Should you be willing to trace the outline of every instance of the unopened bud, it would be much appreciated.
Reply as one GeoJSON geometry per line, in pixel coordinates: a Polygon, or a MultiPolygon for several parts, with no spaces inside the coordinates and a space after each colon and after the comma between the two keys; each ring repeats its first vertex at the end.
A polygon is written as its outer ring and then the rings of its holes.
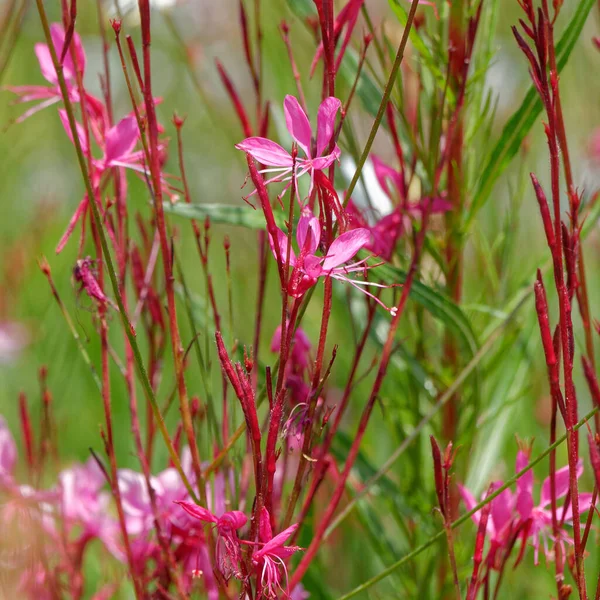
{"type": "Polygon", "coordinates": [[[185,121],[185,117],[181,117],[175,113],[174,114],[172,120],[172,121],[174,125],[177,129],[181,129],[185,121]]]}
{"type": "Polygon", "coordinates": [[[248,355],[246,346],[245,348],[244,346],[244,361],[245,369],[247,373],[251,373],[253,369],[254,365],[254,361],[253,359],[252,352],[251,350],[250,355],[248,355]]]}

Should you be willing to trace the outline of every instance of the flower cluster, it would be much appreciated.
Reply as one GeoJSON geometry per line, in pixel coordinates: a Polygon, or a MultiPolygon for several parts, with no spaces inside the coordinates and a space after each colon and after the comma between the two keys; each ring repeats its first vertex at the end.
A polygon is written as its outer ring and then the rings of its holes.
{"type": "MultiPolygon", "coordinates": [[[[566,556],[567,546],[573,546],[573,540],[568,532],[568,527],[572,526],[573,518],[572,507],[569,499],[564,506],[555,506],[558,522],[557,530],[553,531],[551,477],[547,477],[542,484],[538,505],[535,504],[533,492],[534,485],[533,472],[529,470],[516,480],[516,494],[509,489],[505,489],[490,502],[491,510],[486,525],[486,532],[490,545],[486,559],[486,564],[490,569],[501,570],[508,555],[519,539],[524,546],[530,540],[534,549],[534,561],[538,564],[540,547],[547,560],[554,560],[554,545],[560,545],[562,552],[562,556],[566,556]]],[[[558,469],[554,475],[555,501],[566,497],[569,489],[569,466],[558,469]]],[[[519,449],[516,460],[515,472],[519,473],[529,465],[529,449],[519,449]]],[[[466,487],[458,485],[466,509],[470,511],[477,505],[477,501],[466,487]]],[[[581,514],[588,512],[591,506],[592,494],[579,493],[579,509],[581,514]]],[[[491,483],[489,493],[493,493],[504,485],[501,480],[491,483]]],[[[473,521],[479,526],[482,516],[481,509],[472,515],[473,521]]],[[[583,474],[583,462],[579,461],[577,471],[578,478],[583,474]]]]}

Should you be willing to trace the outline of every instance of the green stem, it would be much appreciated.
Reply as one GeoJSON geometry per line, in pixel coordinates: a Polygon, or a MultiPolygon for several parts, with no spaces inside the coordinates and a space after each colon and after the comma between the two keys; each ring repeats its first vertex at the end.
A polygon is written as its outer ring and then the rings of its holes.
{"type": "Polygon", "coordinates": [[[385,113],[386,109],[396,78],[398,71],[404,56],[405,47],[406,47],[419,0],[412,0],[412,2],[407,21],[398,49],[394,63],[384,90],[384,93],[377,114],[366,143],[357,165],[356,170],[347,190],[345,197],[345,203],[349,200],[354,189],[357,183],[374,141],[375,137],[385,113]]]}

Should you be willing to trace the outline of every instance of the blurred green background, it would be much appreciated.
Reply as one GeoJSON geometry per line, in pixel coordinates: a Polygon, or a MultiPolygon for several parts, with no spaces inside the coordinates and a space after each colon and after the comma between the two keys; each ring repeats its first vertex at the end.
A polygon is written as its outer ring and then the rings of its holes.
{"type": "MultiPolygon", "coordinates": [[[[71,276],[77,253],[77,234],[58,257],[53,250],[82,195],[83,186],[73,151],[53,106],[18,124],[10,124],[23,110],[6,89],[0,96],[0,323],[17,323],[26,332],[27,344],[0,364],[0,409],[18,438],[18,394],[24,391],[36,421],[40,406],[38,369],[46,364],[58,434],[58,448],[62,462],[87,459],[89,446],[100,449],[99,425],[104,420],[99,395],[36,262],[41,256],[48,257],[60,296],[75,320],[94,363],[98,365],[99,353],[88,301],[78,296],[71,276]]],[[[163,98],[158,114],[172,140],[175,134],[170,121],[174,111],[187,117],[184,129],[185,158],[194,202],[240,204],[246,168],[243,156],[232,146],[243,137],[213,64],[216,57],[226,66],[241,94],[251,107],[252,86],[245,67],[237,20],[237,2],[188,0],[165,14],[154,12],[153,66],[155,94],[163,98]],[[192,62],[196,85],[186,64],[186,52],[192,62]],[[177,29],[186,48],[172,32],[177,29]],[[199,96],[198,83],[209,105],[199,96]]],[[[465,272],[464,309],[482,340],[487,328],[500,321],[509,300],[533,280],[534,269],[548,257],[537,207],[527,176],[533,170],[544,183],[548,181],[548,158],[539,121],[515,161],[502,177],[469,234],[465,272]]],[[[459,441],[471,458],[469,469],[455,476],[481,492],[490,480],[511,476],[517,447],[514,436],[535,439],[534,456],[547,447],[549,416],[547,382],[533,304],[529,300],[483,367],[477,427],[459,441]]],[[[600,54],[591,42],[600,25],[599,12],[593,10],[560,81],[575,180],[588,199],[600,182],[600,157],[589,154],[590,137],[600,122],[600,54]]],[[[307,586],[320,598],[311,581],[322,577],[332,594],[350,589],[394,560],[397,547],[376,548],[366,509],[335,541],[334,549],[311,572],[307,586]],[[355,531],[366,531],[374,552],[365,553],[365,538],[355,531]]],[[[256,234],[241,229],[215,225],[211,264],[220,303],[226,306],[227,292],[221,238],[225,232],[232,238],[234,334],[243,345],[252,342],[256,279],[256,234]]],[[[509,29],[520,15],[516,0],[500,0],[494,40],[495,55],[484,81],[498,103],[491,135],[496,139],[529,85],[525,59],[517,49],[509,29]]],[[[277,27],[283,17],[289,22],[300,71],[306,75],[315,45],[285,1],[268,0],[264,5],[266,96],[272,99],[274,122],[282,126],[282,97],[296,90],[277,27]]],[[[364,455],[376,469],[406,435],[403,424],[411,408],[402,402],[405,363],[399,358],[384,389],[364,445],[364,455]]],[[[432,481],[418,482],[421,462],[429,467],[428,441],[426,437],[399,461],[391,474],[405,493],[408,513],[418,507],[429,520],[416,520],[424,535],[437,531],[442,524],[430,510],[432,481]]],[[[2,81],[3,86],[44,84],[32,46],[43,38],[36,10],[32,3],[2,81]]],[[[534,568],[530,552],[523,567],[513,574],[509,568],[501,598],[546,598],[553,589],[552,569],[534,568]]],[[[80,2],[78,26],[87,54],[86,85],[99,96],[98,72],[102,65],[95,2],[80,2]]],[[[130,424],[124,381],[113,368],[112,390],[115,435],[119,465],[137,468],[129,433],[130,424]]],[[[201,297],[204,284],[188,222],[171,218],[179,234],[176,251],[185,268],[188,285],[201,297]]],[[[585,243],[592,315],[598,317],[600,238],[595,229],[585,243]]],[[[116,116],[129,112],[129,101],[113,45],[110,54],[116,116]]],[[[338,300],[329,339],[343,348],[352,341],[344,300],[338,300]]],[[[402,30],[386,2],[366,0],[377,23],[384,19],[387,35],[397,40],[402,30]]],[[[267,361],[270,333],[278,323],[279,299],[273,278],[261,355],[267,361]]],[[[457,547],[462,576],[469,574],[473,526],[466,524],[457,547]]],[[[139,182],[130,180],[129,210],[150,214],[147,192],[139,182]]],[[[370,383],[365,382],[355,391],[346,430],[351,437],[370,383]]],[[[352,122],[359,140],[364,141],[373,121],[356,103],[352,122]]],[[[403,573],[374,589],[372,598],[398,597],[403,573]]],[[[477,138],[467,152],[475,170],[488,152],[491,140],[477,138]]],[[[333,385],[343,386],[351,355],[340,351],[332,377],[333,385]]],[[[318,298],[309,311],[305,327],[314,340],[318,331],[320,312],[318,298]]],[[[578,362],[576,367],[581,415],[589,409],[590,402],[578,362]]],[[[321,85],[303,78],[311,109],[316,110],[321,85]]],[[[111,340],[117,352],[122,348],[122,335],[116,314],[112,316],[111,340]]],[[[199,375],[193,364],[187,375],[191,394],[202,394],[199,375]]],[[[140,33],[135,18],[126,18],[123,28],[137,40],[140,33]]],[[[377,153],[390,155],[390,144],[382,132],[376,142],[377,153]]],[[[561,22],[566,23],[579,2],[566,0],[561,22]]],[[[170,377],[167,369],[158,396],[168,395],[170,377]]],[[[171,153],[166,171],[178,174],[175,152],[171,153]]],[[[165,456],[160,444],[155,469],[162,468],[165,456]]],[[[583,339],[577,318],[576,346],[583,349],[583,339]]],[[[439,26],[424,6],[428,28],[439,26]]],[[[48,10],[58,19],[57,2],[48,2],[48,10]]],[[[584,475],[581,487],[591,491],[591,477],[584,475]]],[[[548,470],[544,462],[536,472],[540,480],[548,470]]],[[[184,324],[184,341],[191,337],[184,324]]]]}

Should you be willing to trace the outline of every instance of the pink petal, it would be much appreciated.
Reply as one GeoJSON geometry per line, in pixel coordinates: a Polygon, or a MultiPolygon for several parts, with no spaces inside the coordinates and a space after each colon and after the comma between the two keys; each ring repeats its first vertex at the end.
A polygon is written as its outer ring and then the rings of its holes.
{"type": "Polygon", "coordinates": [[[371,160],[373,165],[374,171],[379,184],[389,197],[393,198],[399,195],[403,185],[402,177],[400,173],[385,163],[377,156],[373,155],[371,160]],[[388,185],[391,181],[392,187],[391,189],[388,185]]]}
{"type": "Polygon", "coordinates": [[[218,528],[228,530],[234,529],[238,529],[244,526],[247,522],[247,516],[241,511],[228,511],[218,519],[218,528]]]}
{"type": "MultiPolygon", "coordinates": [[[[464,485],[458,484],[459,492],[465,505],[467,512],[471,512],[477,504],[476,500],[471,493],[464,485]]],[[[471,517],[477,526],[479,524],[480,516],[481,511],[476,511],[471,517]]]]}
{"type": "MultiPolygon", "coordinates": [[[[82,126],[79,122],[75,121],[77,133],[84,154],[88,154],[89,148],[87,144],[87,139],[85,133],[85,131],[82,126]]],[[[74,144],[74,141],[66,110],[60,109],[58,112],[64,128],[67,134],[74,144]]]]}
{"type": "MultiPolygon", "coordinates": [[[[54,23],[50,25],[50,31],[52,40],[57,56],[60,62],[65,40],[65,31],[61,23],[54,23]]],[[[74,76],[73,63],[71,59],[70,52],[66,53],[63,63],[63,71],[66,78],[68,79],[74,76]]]]}
{"type": "MultiPolygon", "coordinates": [[[[82,75],[84,74],[86,62],[85,52],[80,37],[77,33],[74,33],[70,44],[71,46],[65,55],[63,62],[63,71],[66,79],[76,81],[76,74],[72,57],[72,51],[74,50],[78,67],[82,75]]],[[[50,26],[51,36],[57,55],[60,61],[63,50],[66,37],[64,27],[59,23],[54,23],[50,26]]]]}
{"type": "Polygon", "coordinates": [[[368,245],[371,237],[368,229],[360,228],[346,232],[336,239],[331,245],[322,266],[324,271],[329,271],[351,259],[359,250],[368,245]]]}
{"type": "Polygon", "coordinates": [[[339,148],[336,144],[333,150],[331,153],[321,157],[316,158],[310,162],[313,169],[319,170],[323,170],[330,166],[334,162],[339,159],[340,153],[341,153],[339,148]]]}
{"type": "Polygon", "coordinates": [[[123,160],[134,148],[138,138],[139,132],[137,122],[135,117],[126,117],[120,121],[106,133],[105,161],[107,165],[116,160],[123,160]]]}
{"type": "Polygon", "coordinates": [[[64,233],[60,239],[55,250],[56,254],[58,254],[62,251],[73,232],[77,223],[85,212],[87,208],[87,204],[88,200],[86,195],[81,201],[73,215],[64,233]]]}
{"type": "Polygon", "coordinates": [[[251,137],[244,140],[235,146],[238,149],[248,153],[260,163],[270,166],[281,167],[287,167],[291,168],[293,165],[293,160],[290,154],[278,144],[272,141],[262,137],[251,137]]]}
{"type": "Polygon", "coordinates": [[[311,126],[306,114],[295,97],[287,95],[284,101],[284,110],[287,127],[292,137],[304,151],[307,157],[311,158],[311,137],[312,135],[311,126]]]}
{"type": "MultiPolygon", "coordinates": [[[[492,501],[491,514],[492,519],[496,533],[497,535],[501,532],[510,524],[513,519],[513,514],[515,503],[511,490],[507,488],[498,496],[492,501]]],[[[495,482],[492,487],[494,491],[502,486],[502,482],[495,482]]]]}
{"type": "Polygon", "coordinates": [[[423,209],[427,208],[428,203],[432,202],[431,208],[430,210],[432,214],[444,213],[452,210],[452,204],[447,200],[439,196],[435,196],[432,200],[430,197],[426,197],[421,200],[421,204],[423,207],[423,209]]]}
{"type": "MultiPolygon", "coordinates": [[[[280,259],[284,265],[287,257],[288,243],[288,239],[286,234],[281,230],[277,227],[277,244],[279,249],[280,259]]],[[[271,235],[269,235],[269,241],[273,255],[277,261],[278,259],[276,251],[276,247],[271,235]]],[[[296,257],[292,247],[290,249],[290,258],[289,263],[291,267],[295,266],[296,262],[296,257]]]]}
{"type": "Polygon", "coordinates": [[[593,494],[589,493],[579,493],[579,510],[580,514],[588,512],[592,506],[593,494]]]}
{"type": "Polygon", "coordinates": [[[281,345],[281,325],[279,325],[276,329],[273,335],[271,342],[270,349],[271,347],[271,352],[279,352],[281,345]]]}
{"type": "Polygon", "coordinates": [[[4,478],[11,477],[17,460],[17,450],[16,445],[5,419],[0,414],[0,481],[4,478]]]}
{"type": "Polygon", "coordinates": [[[54,85],[58,83],[57,75],[52,61],[51,54],[47,45],[45,44],[38,43],[34,45],[34,51],[37,57],[43,77],[50,83],[54,85]]]}
{"type": "Polygon", "coordinates": [[[347,205],[346,210],[346,216],[351,226],[360,228],[368,226],[367,222],[359,208],[356,206],[352,200],[350,200],[347,205]]]}
{"type": "Polygon", "coordinates": [[[312,215],[303,215],[299,220],[296,234],[299,250],[302,251],[305,247],[308,237],[308,243],[307,254],[314,254],[318,247],[320,240],[320,227],[319,220],[311,214],[312,215]]]}
{"type": "Polygon", "coordinates": [[[270,522],[270,516],[268,510],[263,506],[259,518],[259,539],[263,542],[269,542],[272,538],[272,530],[270,522]]]}
{"type": "Polygon", "coordinates": [[[26,86],[6,86],[5,89],[19,96],[18,102],[24,103],[36,100],[43,100],[51,98],[56,98],[56,101],[58,101],[56,89],[45,86],[40,86],[28,85],[26,86]]]}
{"type": "MultiPolygon", "coordinates": [[[[566,466],[555,472],[555,491],[557,499],[565,496],[569,489],[569,467],[566,466]]],[[[545,507],[551,503],[551,494],[550,477],[548,477],[544,480],[541,491],[540,507],[545,507]]],[[[579,478],[583,472],[583,462],[580,458],[577,465],[577,478],[579,478]]]]}
{"type": "Polygon", "coordinates": [[[174,502],[180,506],[190,515],[202,521],[206,522],[217,523],[218,521],[217,517],[205,508],[190,502],[180,501],[174,502]]]}
{"type": "MultiPolygon", "coordinates": [[[[284,542],[298,529],[299,524],[294,524],[274,537],[263,546],[259,551],[254,553],[257,558],[266,554],[277,554],[282,551],[284,542]]],[[[261,526],[262,524],[262,517],[261,519],[261,526]]]]}
{"type": "MultiPolygon", "coordinates": [[[[517,496],[516,507],[519,514],[523,519],[528,519],[531,515],[534,504],[532,494],[534,481],[532,470],[529,470],[517,480],[516,486],[517,490],[517,496]]],[[[529,464],[529,459],[526,453],[519,449],[516,460],[515,469],[517,473],[524,469],[529,464]]]]}
{"type": "Polygon", "coordinates": [[[321,104],[318,111],[317,122],[317,156],[321,156],[328,148],[335,130],[336,118],[338,111],[341,106],[341,101],[334,97],[327,97],[321,104]]]}
{"type": "Polygon", "coordinates": [[[296,552],[304,548],[297,546],[281,546],[270,550],[269,554],[273,555],[285,560],[296,552]]]}
{"type": "MultiPolygon", "coordinates": [[[[589,493],[579,493],[579,512],[581,516],[591,509],[591,503],[593,495],[589,493]]],[[[570,503],[565,512],[564,521],[568,523],[573,522],[573,512],[572,503],[570,503]]],[[[559,507],[557,512],[559,516],[562,516],[562,507],[559,507]]],[[[542,511],[548,514],[549,520],[551,522],[551,511],[542,511]]]]}

